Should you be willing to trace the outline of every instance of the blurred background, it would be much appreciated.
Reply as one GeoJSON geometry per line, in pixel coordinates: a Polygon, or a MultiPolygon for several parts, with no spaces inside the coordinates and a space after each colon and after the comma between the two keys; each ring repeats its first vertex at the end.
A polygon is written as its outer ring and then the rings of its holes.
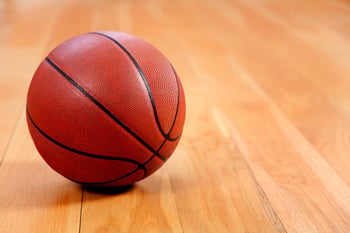
{"type": "Polygon", "coordinates": [[[306,0],[286,1],[264,0],[65,0],[0,0],[0,186],[5,191],[0,191],[0,232],[67,232],[76,231],[87,232],[147,232],[195,232],[350,232],[350,164],[349,160],[350,140],[350,2],[346,0],[306,0]],[[182,140],[174,155],[161,170],[148,179],[137,184],[134,189],[121,196],[107,196],[86,192],[50,171],[36,153],[27,133],[24,114],[27,88],[35,69],[51,50],[59,44],[75,35],[98,30],[123,31],[139,37],[153,44],[171,61],[180,77],[185,91],[187,103],[187,118],[182,140]],[[11,224],[19,215],[23,225],[11,224]],[[25,182],[23,177],[29,177],[32,182],[25,182]],[[50,225],[55,220],[62,222],[56,225],[50,225]],[[38,227],[42,220],[44,227],[38,227]]]}

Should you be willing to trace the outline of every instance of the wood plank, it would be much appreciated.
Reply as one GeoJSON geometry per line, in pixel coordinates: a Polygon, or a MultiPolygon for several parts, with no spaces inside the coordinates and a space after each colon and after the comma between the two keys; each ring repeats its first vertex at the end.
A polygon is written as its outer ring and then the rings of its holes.
{"type": "Polygon", "coordinates": [[[0,186],[0,232],[224,232],[350,232],[350,173],[349,152],[350,113],[349,96],[350,52],[349,48],[350,4],[344,0],[276,1],[267,0],[237,1],[223,0],[163,1],[159,0],[139,1],[87,1],[51,0],[44,3],[36,0],[0,1],[0,62],[0,186]],[[174,155],[161,170],[122,193],[105,193],[80,187],[57,174],[45,164],[36,151],[26,128],[24,112],[26,90],[32,74],[40,61],[50,50],[63,41],[77,34],[97,30],[120,30],[142,37],[156,46],[170,59],[180,76],[186,93],[188,112],[183,138],[174,155]]]}
{"type": "Polygon", "coordinates": [[[167,167],[174,193],[184,232],[285,232],[283,225],[271,207],[267,197],[257,182],[246,161],[232,140],[220,113],[205,103],[201,95],[188,100],[189,105],[188,121],[193,123],[188,126],[185,141],[174,156],[174,162],[167,167]]]}
{"type": "MultiPolygon", "coordinates": [[[[240,111],[239,119],[245,120],[231,129],[237,141],[240,136],[251,143],[245,154],[248,160],[252,166],[258,166],[253,170],[268,197],[274,200],[271,204],[286,227],[288,231],[329,232],[334,231],[345,232],[349,230],[350,226],[348,220],[350,216],[350,209],[348,208],[350,200],[350,187],[344,181],[305,138],[268,98],[264,98],[265,106],[258,110],[252,111],[262,111],[259,115],[259,120],[265,123],[263,126],[254,124],[248,129],[247,124],[250,124],[253,118],[251,113],[252,109],[246,109],[246,111],[240,111]],[[293,208],[293,214],[292,216],[285,210],[288,208],[293,208]],[[300,214],[299,219],[295,223],[291,217],[296,218],[300,214]],[[254,141],[260,144],[254,149],[254,141]],[[268,185],[264,188],[263,182],[268,185]],[[318,207],[322,202],[322,208],[318,207]],[[275,197],[280,195],[281,199],[275,197]],[[265,148],[270,145],[268,150],[265,148]]],[[[249,79],[248,73],[241,70],[235,65],[234,66],[238,75],[249,88],[254,90],[258,96],[267,96],[262,90],[249,79]]],[[[247,144],[242,142],[241,146],[247,149],[247,144]]],[[[229,117],[236,114],[228,113],[229,117]]],[[[238,118],[231,117],[232,121],[238,118]]]]}
{"type": "MultiPolygon", "coordinates": [[[[325,24],[308,23],[308,21],[301,21],[290,28],[286,27],[291,19],[299,19],[292,7],[280,6],[289,13],[289,21],[283,17],[262,7],[255,7],[254,17],[249,18],[248,24],[258,24],[263,22],[270,26],[269,30],[276,30],[276,27],[283,26],[283,31],[279,30],[280,33],[259,34],[258,38],[252,33],[259,33],[253,26],[248,33],[242,30],[239,38],[232,38],[232,50],[239,61],[250,72],[253,79],[257,82],[288,117],[345,181],[350,185],[350,165],[347,161],[349,148],[347,137],[350,131],[350,108],[348,102],[349,96],[348,91],[350,84],[348,77],[350,73],[350,69],[338,60],[346,61],[350,59],[350,51],[346,50],[350,45],[349,40],[345,41],[342,35],[337,34],[337,30],[330,26],[326,27],[326,21],[332,17],[344,17],[338,9],[331,15],[323,15],[325,24]],[[315,34],[305,30],[311,25],[321,32],[329,30],[329,38],[321,34],[315,34]],[[273,45],[280,49],[269,54],[269,60],[264,59],[264,54],[268,53],[273,45]],[[240,49],[244,47],[244,52],[237,53],[240,49]],[[341,54],[339,51],[341,47],[345,49],[341,54]],[[261,54],[254,54],[254,51],[261,51],[261,54]],[[265,77],[278,77],[271,80],[265,77]],[[249,41],[249,47],[244,45],[249,41]],[[327,51],[323,48],[332,48],[327,51]],[[323,38],[320,40],[316,37],[323,38]]],[[[312,7],[308,5],[304,7],[312,7]]]]}
{"type": "MultiPolygon", "coordinates": [[[[219,94],[209,89],[210,102],[219,108],[219,114],[225,123],[225,127],[229,129],[232,140],[238,143],[238,147],[244,156],[275,211],[288,231],[295,232],[305,231],[310,232],[336,231],[343,232],[348,230],[350,226],[348,221],[350,212],[349,206],[350,196],[350,190],[348,186],[336,173],[301,134],[269,99],[265,93],[250,79],[249,72],[245,70],[230,57],[230,62],[226,61],[227,69],[231,67],[234,71],[234,78],[227,74],[219,80],[208,79],[208,86],[220,86],[221,93],[219,94]],[[235,98],[227,98],[231,92],[235,93],[235,98]],[[322,208],[318,207],[322,202],[322,208]]],[[[200,62],[207,64],[204,73],[211,75],[219,73],[218,68],[222,69],[225,62],[225,57],[210,62],[210,66],[205,58],[193,60],[193,64],[199,63],[199,66],[203,67],[200,62]]]]}
{"type": "Polygon", "coordinates": [[[0,171],[0,185],[3,189],[0,193],[0,232],[22,233],[25,232],[79,232],[81,202],[81,187],[68,181],[53,171],[41,158],[35,149],[27,128],[25,120],[25,115],[23,110],[12,140],[2,163],[0,171]]]}
{"type": "Polygon", "coordinates": [[[169,177],[163,172],[159,172],[151,178],[137,184],[129,190],[119,194],[113,193],[95,192],[88,189],[84,190],[82,216],[81,223],[81,233],[98,232],[182,232],[181,224],[179,218],[174,197],[169,181],[169,177]]]}

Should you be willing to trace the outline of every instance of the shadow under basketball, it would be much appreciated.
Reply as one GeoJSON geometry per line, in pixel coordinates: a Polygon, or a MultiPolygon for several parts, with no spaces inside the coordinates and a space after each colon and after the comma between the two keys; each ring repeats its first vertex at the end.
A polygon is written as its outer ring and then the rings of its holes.
{"type": "Polygon", "coordinates": [[[130,185],[114,187],[98,187],[82,185],[82,189],[85,193],[85,191],[98,194],[115,195],[125,193],[129,191],[135,187],[133,186],[135,185],[131,184],[130,185]]]}

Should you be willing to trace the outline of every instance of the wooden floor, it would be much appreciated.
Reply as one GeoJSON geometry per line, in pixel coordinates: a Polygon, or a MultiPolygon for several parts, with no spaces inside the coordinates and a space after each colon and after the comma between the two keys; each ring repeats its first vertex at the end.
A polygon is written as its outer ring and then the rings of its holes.
{"type": "Polygon", "coordinates": [[[171,232],[199,233],[214,232],[350,232],[350,2],[346,0],[305,0],[287,1],[259,0],[181,0],[177,1],[147,0],[47,0],[1,0],[0,5],[0,227],[0,233],[54,233],[171,232]],[[56,45],[77,34],[98,30],[111,30],[128,32],[147,40],[161,50],[172,62],[181,78],[187,99],[187,117],[182,140],[171,159],[156,173],[123,193],[101,193],[86,189],[63,178],[48,167],[35,149],[26,125],[24,110],[27,89],[33,73],[40,62],[56,45]]]}

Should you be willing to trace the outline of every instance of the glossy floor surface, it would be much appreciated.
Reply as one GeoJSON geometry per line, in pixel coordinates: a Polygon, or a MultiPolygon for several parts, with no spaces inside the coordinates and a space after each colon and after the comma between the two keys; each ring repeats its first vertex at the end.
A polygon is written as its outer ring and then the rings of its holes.
{"type": "Polygon", "coordinates": [[[173,1],[151,0],[84,0],[79,1],[59,0],[1,0],[0,6],[0,233],[44,232],[87,233],[138,232],[308,232],[350,232],[350,11],[350,2],[345,0],[274,1],[270,0],[185,0],[173,1]],[[78,34],[98,30],[124,31],[145,39],[158,48],[169,58],[181,78],[187,99],[187,117],[182,140],[172,157],[158,172],[121,193],[102,193],[86,189],[65,179],[48,167],[38,154],[29,135],[25,119],[26,93],[33,73],[40,62],[59,43],[78,34]]]}

